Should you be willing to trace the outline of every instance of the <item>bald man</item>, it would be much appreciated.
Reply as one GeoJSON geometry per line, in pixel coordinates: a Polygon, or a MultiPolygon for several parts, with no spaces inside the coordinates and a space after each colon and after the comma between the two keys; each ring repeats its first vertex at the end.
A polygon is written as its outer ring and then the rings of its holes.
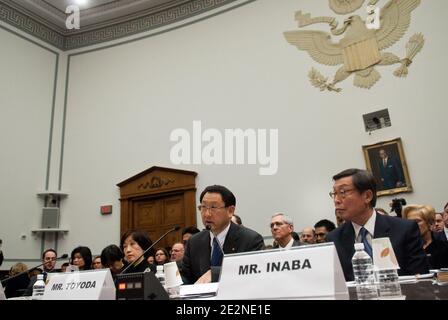
{"type": "Polygon", "coordinates": [[[308,244],[314,244],[315,242],[315,234],[314,229],[310,227],[307,227],[303,229],[300,235],[300,242],[305,245],[308,244]]]}

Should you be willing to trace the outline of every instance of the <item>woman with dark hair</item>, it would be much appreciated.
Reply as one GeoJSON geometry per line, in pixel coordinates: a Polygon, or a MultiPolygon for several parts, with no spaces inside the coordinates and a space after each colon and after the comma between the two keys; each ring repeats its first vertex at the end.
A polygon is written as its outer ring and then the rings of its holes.
{"type": "Polygon", "coordinates": [[[155,264],[158,265],[163,265],[168,262],[170,262],[170,256],[168,252],[165,248],[158,248],[155,254],[155,264]]]}
{"type": "Polygon", "coordinates": [[[131,265],[126,271],[125,273],[143,272],[149,267],[151,271],[155,272],[155,266],[150,266],[147,261],[147,257],[154,255],[154,250],[151,248],[143,257],[142,255],[146,249],[147,249],[153,244],[147,233],[141,230],[128,230],[122,237],[120,242],[120,246],[125,256],[125,261],[131,265]]]}
{"type": "Polygon", "coordinates": [[[82,246],[80,246],[76,248],[71,252],[71,263],[79,268],[80,271],[86,270],[90,270],[91,269],[92,261],[92,256],[91,251],[88,247],[82,246]]]}

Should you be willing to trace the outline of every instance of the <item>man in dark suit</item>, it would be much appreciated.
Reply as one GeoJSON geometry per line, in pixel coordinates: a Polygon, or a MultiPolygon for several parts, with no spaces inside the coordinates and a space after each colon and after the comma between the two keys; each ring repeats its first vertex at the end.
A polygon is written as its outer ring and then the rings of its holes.
{"type": "Polygon", "coordinates": [[[348,169],[338,174],[333,177],[334,182],[333,191],[329,193],[333,199],[337,211],[345,221],[341,226],[328,234],[327,241],[335,244],[346,281],[350,281],[354,279],[351,260],[354,255],[354,242],[363,242],[367,252],[371,254],[372,238],[389,237],[400,267],[399,274],[404,275],[422,274],[428,272],[428,263],[423,249],[423,245],[418,226],[416,222],[379,214],[373,209],[376,204],[376,186],[374,177],[370,172],[358,169],[348,169]]]}
{"type": "Polygon", "coordinates": [[[282,213],[276,213],[271,217],[271,221],[270,226],[272,235],[275,241],[274,248],[279,248],[288,249],[294,246],[299,246],[301,241],[293,239],[292,233],[294,232],[294,228],[293,221],[290,217],[282,213]]]}
{"type": "Polygon", "coordinates": [[[434,234],[434,238],[438,240],[444,241],[448,241],[448,203],[447,203],[444,208],[444,212],[440,213],[442,214],[443,224],[442,230],[439,232],[435,232],[434,234]]]}
{"type": "Polygon", "coordinates": [[[379,166],[381,178],[383,189],[390,189],[397,188],[405,186],[404,182],[403,171],[400,163],[396,159],[389,156],[383,148],[379,152],[380,161],[379,166]]]}
{"type": "Polygon", "coordinates": [[[235,210],[236,200],[232,192],[223,186],[213,185],[204,189],[200,196],[200,204],[198,208],[201,214],[202,221],[206,229],[192,236],[187,242],[182,263],[182,269],[181,274],[185,284],[214,282],[218,280],[223,254],[227,254],[260,250],[264,249],[264,242],[261,235],[250,229],[249,229],[230,222],[235,210]]]}

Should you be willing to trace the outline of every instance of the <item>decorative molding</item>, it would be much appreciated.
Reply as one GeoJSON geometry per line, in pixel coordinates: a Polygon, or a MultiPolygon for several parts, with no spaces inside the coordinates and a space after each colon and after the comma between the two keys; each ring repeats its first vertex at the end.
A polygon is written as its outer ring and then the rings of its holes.
{"type": "Polygon", "coordinates": [[[175,180],[167,178],[167,179],[156,176],[155,176],[151,178],[150,182],[142,183],[138,185],[138,189],[155,189],[160,188],[167,185],[171,183],[175,183],[175,180]]]}
{"type": "Polygon", "coordinates": [[[194,0],[185,2],[162,11],[149,14],[145,16],[136,18],[132,20],[118,23],[83,32],[69,33],[65,35],[50,27],[0,1],[0,21],[4,21],[18,29],[34,36],[53,46],[65,51],[98,44],[122,38],[151,30],[195,16],[231,3],[238,0],[194,0]]]}
{"type": "Polygon", "coordinates": [[[30,17],[5,4],[0,2],[0,20],[43,41],[59,49],[64,50],[64,36],[41,23],[30,17]]]}

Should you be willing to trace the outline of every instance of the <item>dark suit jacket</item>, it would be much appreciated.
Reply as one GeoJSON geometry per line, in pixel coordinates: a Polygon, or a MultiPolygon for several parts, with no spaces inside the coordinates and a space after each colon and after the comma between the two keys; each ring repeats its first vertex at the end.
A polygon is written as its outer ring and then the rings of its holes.
{"type": "MultiPolygon", "coordinates": [[[[185,284],[190,284],[194,283],[206,272],[211,269],[210,264],[211,250],[210,241],[210,231],[204,230],[199,233],[193,235],[187,242],[187,243],[182,264],[182,277],[185,284]]],[[[255,251],[264,249],[264,242],[262,236],[256,232],[252,230],[242,226],[230,223],[230,227],[226,236],[222,251],[226,254],[255,251]]],[[[219,277],[220,267],[212,269],[212,281],[217,281],[218,275],[219,277]]]]}
{"type": "Polygon", "coordinates": [[[448,241],[448,240],[444,231],[440,232],[437,232],[433,233],[433,236],[435,240],[444,241],[448,241]]]}
{"type": "Polygon", "coordinates": [[[380,173],[382,179],[382,184],[384,189],[389,189],[396,188],[396,184],[400,181],[400,182],[404,183],[404,177],[401,165],[395,158],[388,157],[388,159],[385,168],[381,158],[379,163],[380,173]]]}
{"type": "MultiPolygon", "coordinates": [[[[376,220],[374,234],[373,238],[378,238],[389,237],[400,267],[398,271],[399,275],[408,275],[428,273],[429,268],[425,253],[423,249],[423,241],[421,237],[417,223],[413,221],[382,215],[376,213],[376,220]]],[[[354,254],[355,232],[352,223],[348,221],[327,235],[327,242],[334,242],[337,250],[346,281],[353,281],[354,279],[351,260],[354,254]]]]}

